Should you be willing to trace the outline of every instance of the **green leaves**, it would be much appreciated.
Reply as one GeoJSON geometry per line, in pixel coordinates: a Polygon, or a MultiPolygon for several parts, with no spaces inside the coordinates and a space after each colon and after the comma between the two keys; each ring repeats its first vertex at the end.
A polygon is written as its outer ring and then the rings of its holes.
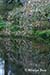
{"type": "Polygon", "coordinates": [[[15,32],[21,29],[18,27],[16,26],[18,25],[12,25],[10,29],[12,32],[15,32]]]}
{"type": "Polygon", "coordinates": [[[46,39],[50,37],[50,30],[45,30],[41,31],[40,30],[36,31],[35,35],[44,39],[46,38],[46,39]]]}
{"type": "Polygon", "coordinates": [[[6,23],[1,20],[0,21],[0,31],[4,29],[6,24],[4,24],[6,23]]]}
{"type": "Polygon", "coordinates": [[[34,34],[34,29],[33,32],[33,36],[37,37],[36,38],[36,41],[40,42],[38,41],[45,43],[50,43],[50,30],[41,30],[43,31],[39,30],[37,30],[34,34]]]}

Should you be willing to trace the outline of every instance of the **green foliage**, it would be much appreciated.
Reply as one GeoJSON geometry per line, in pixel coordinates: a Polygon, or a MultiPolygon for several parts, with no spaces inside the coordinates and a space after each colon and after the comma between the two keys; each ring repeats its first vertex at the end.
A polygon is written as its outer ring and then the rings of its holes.
{"type": "Polygon", "coordinates": [[[14,32],[20,30],[19,26],[18,28],[17,25],[12,25],[10,29],[13,33],[14,32]]]}
{"type": "Polygon", "coordinates": [[[36,33],[34,33],[40,37],[45,38],[43,39],[47,38],[46,39],[50,37],[50,30],[45,30],[41,31],[36,31],[36,33]]]}
{"type": "Polygon", "coordinates": [[[0,20],[0,31],[4,29],[6,24],[4,21],[0,20]]]}
{"type": "MultiPolygon", "coordinates": [[[[34,47],[35,49],[36,47],[36,51],[35,53],[33,52],[32,54],[34,53],[35,55],[35,59],[36,57],[37,59],[36,54],[38,54],[41,49],[41,53],[45,53],[45,52],[47,53],[46,49],[49,51],[49,47],[48,47],[50,44],[50,29],[47,28],[47,26],[50,26],[50,22],[49,24],[48,19],[50,19],[50,12],[49,14],[50,10],[50,5],[42,6],[41,5],[41,4],[36,5],[36,7],[33,9],[32,10],[37,10],[33,12],[33,16],[32,13],[32,12],[31,10],[31,15],[28,14],[30,13],[26,11],[28,10],[29,12],[29,9],[28,9],[26,10],[27,7],[25,6],[22,8],[23,5],[22,4],[20,1],[21,0],[17,0],[17,3],[14,4],[14,2],[16,0],[11,0],[9,1],[13,1],[12,3],[7,0],[8,2],[8,4],[5,3],[5,7],[1,8],[3,11],[5,11],[4,16],[7,12],[7,16],[5,16],[7,20],[8,21],[2,21],[4,20],[0,19],[0,31],[4,30],[4,28],[6,28],[4,32],[5,36],[6,37],[4,37],[3,33],[1,37],[2,39],[0,42],[1,42],[0,45],[0,47],[3,47],[0,49],[5,49],[2,51],[2,55],[0,51],[1,56],[2,56],[6,59],[8,59],[8,61],[6,62],[11,63],[12,67],[13,70],[17,71],[17,74],[23,73],[23,71],[21,71],[21,67],[23,70],[23,65],[22,67],[23,64],[25,69],[25,65],[28,67],[30,67],[26,65],[26,63],[24,63],[25,59],[27,63],[27,56],[29,57],[30,53],[29,49],[30,50],[32,50],[32,41],[33,43],[34,49],[33,51],[35,51],[34,47]],[[33,25],[32,27],[32,21],[34,25],[36,25],[35,27],[36,29],[32,29],[33,25]],[[44,29],[42,30],[41,26],[46,27],[45,31],[44,29]],[[41,20],[48,20],[44,22],[45,21],[41,22],[41,20]],[[26,38],[27,34],[29,35],[28,38],[26,38]],[[32,37],[29,41],[30,36],[31,38],[33,35],[33,40],[32,37]],[[38,25],[39,27],[39,29],[36,28],[38,25]],[[21,63],[22,65],[20,65],[20,61],[22,61],[21,63]],[[31,34],[31,37],[29,34],[30,32],[31,34]],[[47,43],[47,47],[46,48],[46,43],[47,43]],[[34,20],[36,23],[34,24],[34,20]],[[17,36],[20,34],[21,36],[17,36]],[[45,42],[45,46],[43,46],[44,44],[45,42]],[[35,21],[39,20],[38,21],[38,22],[35,21]],[[31,33],[32,31],[34,32],[32,33],[31,33]],[[8,56],[8,57],[6,56],[7,54],[8,56]],[[35,9],[37,9],[38,7],[38,10],[35,9]],[[4,10],[2,9],[4,9],[6,9],[4,10]],[[20,37],[20,39],[18,38],[20,37]],[[31,29],[31,32],[30,31],[31,29]],[[38,45],[35,45],[36,44],[38,45]],[[23,60],[24,58],[24,61],[23,60]],[[8,62],[9,61],[11,62],[8,62]],[[39,5],[39,7],[38,6],[39,5]]],[[[32,55],[30,56],[32,57],[32,55]]]]}
{"type": "Polygon", "coordinates": [[[37,30],[35,33],[33,29],[33,36],[36,37],[36,41],[44,43],[50,43],[50,30],[41,30],[43,31],[37,30]]]}
{"type": "Polygon", "coordinates": [[[17,4],[18,8],[19,6],[23,6],[23,5],[20,0],[17,0],[17,4]]]}

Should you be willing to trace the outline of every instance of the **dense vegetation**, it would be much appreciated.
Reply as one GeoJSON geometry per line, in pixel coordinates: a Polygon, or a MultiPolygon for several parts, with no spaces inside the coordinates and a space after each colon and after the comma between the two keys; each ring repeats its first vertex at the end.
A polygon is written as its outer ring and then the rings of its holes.
{"type": "Polygon", "coordinates": [[[46,3],[42,1],[42,2],[39,3],[38,1],[37,3],[35,2],[36,3],[27,0],[27,1],[22,2],[21,0],[7,0],[3,1],[3,0],[2,1],[0,0],[1,1],[0,6],[0,57],[5,61],[5,65],[4,69],[5,71],[5,75],[8,75],[8,72],[11,71],[11,74],[9,75],[31,75],[35,74],[31,72],[32,73],[28,72],[25,72],[25,68],[40,68],[47,69],[47,73],[38,73],[38,75],[50,75],[50,71],[49,73],[50,67],[50,3],[48,2],[46,2],[46,3]],[[39,65],[38,66],[34,65],[34,63],[39,65]]]}

